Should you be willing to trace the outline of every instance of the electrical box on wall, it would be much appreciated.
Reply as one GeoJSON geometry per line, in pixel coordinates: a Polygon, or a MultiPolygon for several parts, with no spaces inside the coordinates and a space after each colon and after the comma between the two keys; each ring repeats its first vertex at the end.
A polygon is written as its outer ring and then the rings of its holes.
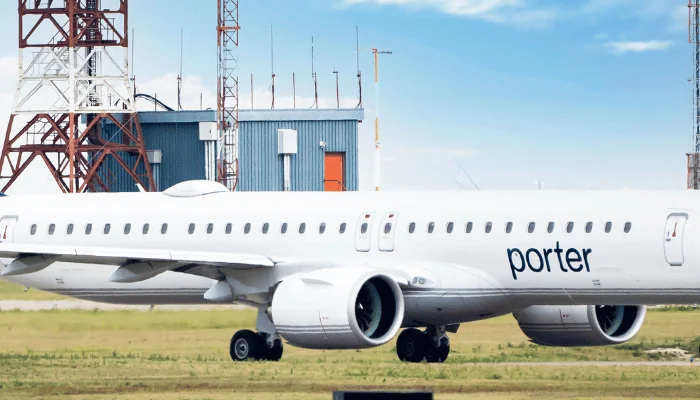
{"type": "Polygon", "coordinates": [[[291,129],[278,129],[278,154],[296,154],[298,149],[297,136],[297,130],[291,129]]]}
{"type": "Polygon", "coordinates": [[[216,122],[199,122],[199,140],[204,141],[214,141],[218,140],[218,130],[216,122]]]}

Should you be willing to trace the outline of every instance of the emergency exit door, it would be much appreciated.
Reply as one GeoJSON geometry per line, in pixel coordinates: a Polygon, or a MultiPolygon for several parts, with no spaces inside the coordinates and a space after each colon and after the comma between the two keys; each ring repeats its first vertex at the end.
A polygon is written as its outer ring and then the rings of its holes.
{"type": "Polygon", "coordinates": [[[394,250],[394,241],[396,229],[396,224],[398,217],[398,213],[387,213],[382,220],[380,227],[379,238],[379,242],[378,247],[380,251],[390,252],[394,250]]]}
{"type": "Polygon", "coordinates": [[[0,219],[0,243],[12,243],[16,224],[17,222],[17,217],[13,216],[5,216],[0,219]]]}
{"type": "Polygon", "coordinates": [[[363,213],[358,219],[355,236],[355,246],[357,251],[362,252],[369,252],[371,248],[371,237],[372,227],[374,219],[374,213],[363,213]]]}
{"type": "Polygon", "coordinates": [[[684,230],[688,215],[683,213],[676,213],[669,215],[666,224],[666,228],[665,232],[664,245],[665,256],[668,263],[672,266],[681,266],[684,261],[683,242],[684,230]]]}

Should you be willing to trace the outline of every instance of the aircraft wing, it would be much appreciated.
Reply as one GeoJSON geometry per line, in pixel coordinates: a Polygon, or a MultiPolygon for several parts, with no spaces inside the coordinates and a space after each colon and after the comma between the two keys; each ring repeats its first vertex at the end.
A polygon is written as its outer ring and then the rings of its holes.
{"type": "Polygon", "coordinates": [[[222,268],[239,269],[248,269],[268,267],[273,267],[276,263],[270,258],[262,255],[241,253],[209,252],[178,250],[130,248],[120,248],[81,246],[22,244],[0,243],[0,258],[11,258],[19,261],[32,259],[36,260],[43,259],[50,263],[58,261],[80,263],[115,265],[123,266],[128,264],[141,263],[167,264],[173,269],[183,265],[192,264],[222,268]]]}

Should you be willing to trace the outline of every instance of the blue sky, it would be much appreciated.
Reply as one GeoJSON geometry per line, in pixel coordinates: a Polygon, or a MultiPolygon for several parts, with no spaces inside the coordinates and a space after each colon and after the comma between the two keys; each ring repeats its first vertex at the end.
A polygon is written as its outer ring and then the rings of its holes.
{"type": "MultiPolygon", "coordinates": [[[[242,107],[250,107],[250,75],[255,74],[255,107],[269,107],[270,55],[270,29],[273,25],[278,104],[290,103],[292,74],[296,72],[298,107],[311,107],[313,91],[311,76],[311,36],[315,43],[315,63],[323,105],[335,106],[334,68],[338,69],[344,106],[357,104],[355,25],[360,25],[360,48],[382,47],[394,52],[380,60],[382,143],[382,187],[388,190],[422,188],[473,189],[463,167],[482,189],[533,189],[537,179],[546,182],[544,189],[589,188],[685,188],[685,154],[692,146],[691,49],[688,43],[686,0],[330,0],[240,0],[239,76],[242,107]]],[[[180,30],[184,29],[184,63],[186,107],[199,107],[199,93],[203,93],[204,107],[213,107],[216,79],[216,1],[210,0],[131,1],[131,25],[135,30],[135,73],[140,91],[158,92],[172,104],[180,58],[180,30]]],[[[371,52],[360,53],[366,121],[361,126],[361,188],[372,188],[374,94],[371,52]]],[[[0,17],[6,41],[0,43],[0,65],[5,67],[0,83],[0,121],[6,120],[15,84],[10,61],[16,54],[17,18],[14,3],[0,17]]]]}

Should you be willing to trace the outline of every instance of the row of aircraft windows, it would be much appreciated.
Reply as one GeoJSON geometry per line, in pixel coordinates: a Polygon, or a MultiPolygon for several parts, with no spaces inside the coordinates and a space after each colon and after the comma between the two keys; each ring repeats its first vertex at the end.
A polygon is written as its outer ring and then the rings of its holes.
{"type": "MultiPolygon", "coordinates": [[[[452,221],[446,224],[445,230],[448,234],[453,233],[455,225],[452,221]]],[[[536,228],[536,222],[530,222],[527,226],[527,233],[534,233],[536,228]]],[[[387,234],[391,233],[393,226],[391,222],[387,222],[384,226],[384,233],[387,234]]],[[[427,232],[431,235],[434,231],[436,226],[435,222],[430,222],[427,226],[427,232]]],[[[131,234],[132,224],[128,223],[124,225],[123,231],[125,235],[131,234]]],[[[487,222],[484,227],[485,233],[491,233],[493,228],[493,222],[487,222]]],[[[609,234],[612,230],[613,222],[606,222],[604,226],[604,231],[609,234]]],[[[574,222],[567,222],[566,229],[566,233],[572,233],[575,225],[574,222]]],[[[585,225],[585,232],[590,234],[593,230],[593,222],[587,222],[585,225]]],[[[261,228],[262,234],[268,234],[270,227],[270,223],[264,223],[261,228]]],[[[474,228],[473,222],[468,222],[465,227],[465,233],[471,233],[474,228]]],[[[513,222],[506,222],[505,229],[505,233],[511,233],[513,229],[513,222]]],[[[416,222],[411,222],[408,227],[408,232],[411,234],[415,233],[416,227],[416,222]]],[[[88,235],[92,234],[93,225],[89,223],[85,225],[85,234],[88,235]]],[[[196,230],[196,224],[190,222],[188,229],[188,234],[194,234],[196,230]]],[[[211,235],[214,231],[214,224],[210,223],[206,225],[206,233],[211,235]]],[[[288,223],[282,223],[280,227],[280,231],[283,235],[288,232],[288,223]]],[[[74,224],[67,224],[66,231],[67,235],[72,235],[74,230],[74,224]]],[[[148,234],[150,229],[150,224],[147,223],[142,225],[142,234],[148,234]]],[[[547,223],[547,233],[553,233],[555,226],[554,222],[547,223]]],[[[631,222],[625,222],[623,229],[625,233],[629,233],[632,226],[631,222]]],[[[326,223],[319,224],[319,234],[325,234],[327,226],[326,223]]],[[[104,224],[103,231],[105,235],[111,233],[111,224],[104,224]]],[[[301,223],[297,231],[301,234],[306,233],[306,223],[301,223]]],[[[50,224],[48,228],[49,235],[54,235],[56,228],[56,224],[50,224]]],[[[229,223],[225,227],[225,234],[231,234],[233,229],[233,224],[229,223]]],[[[252,228],[251,223],[246,223],[244,227],[244,234],[249,234],[252,228]]],[[[360,228],[361,234],[365,234],[368,229],[368,223],[364,222],[360,228]]],[[[163,223],[160,230],[161,234],[166,234],[168,230],[168,223],[163,223]]],[[[347,223],[341,223],[339,227],[339,233],[344,234],[347,227],[347,223]]],[[[30,234],[35,235],[37,231],[37,225],[33,224],[30,228],[30,234]]]]}
{"type": "MultiPolygon", "coordinates": [[[[530,222],[527,226],[527,233],[534,233],[536,228],[536,222],[530,222]]],[[[575,226],[575,222],[568,222],[566,226],[566,233],[572,233],[575,226]]],[[[490,233],[493,229],[493,222],[486,222],[484,229],[485,233],[490,233]]],[[[447,233],[453,233],[455,224],[452,222],[448,222],[445,229],[447,233]]],[[[465,233],[472,233],[474,226],[473,222],[468,222],[465,227],[465,233]]],[[[585,225],[585,232],[590,234],[593,230],[593,222],[587,222],[585,225]]],[[[632,226],[632,222],[625,222],[623,229],[625,233],[630,233],[632,226]]],[[[610,233],[612,230],[613,223],[608,221],[604,226],[605,233],[610,233]]],[[[513,222],[507,222],[505,226],[505,233],[511,233],[513,229],[513,222]]],[[[555,222],[549,222],[547,225],[547,233],[553,233],[555,226],[555,222]]],[[[430,222],[427,227],[427,233],[433,233],[436,226],[434,222],[430,222]]],[[[416,227],[416,223],[413,222],[409,224],[408,230],[411,234],[415,232],[416,227]]],[[[385,233],[387,233],[385,226],[385,233]]]]}

